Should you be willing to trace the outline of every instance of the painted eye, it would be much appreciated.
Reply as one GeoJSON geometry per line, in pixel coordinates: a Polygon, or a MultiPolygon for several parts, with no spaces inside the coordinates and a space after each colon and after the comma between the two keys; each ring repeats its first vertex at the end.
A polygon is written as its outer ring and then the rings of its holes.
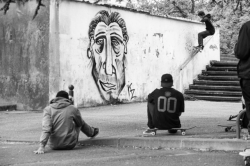
{"type": "Polygon", "coordinates": [[[96,44],[99,45],[103,45],[104,41],[103,39],[96,39],[96,44]]]}
{"type": "Polygon", "coordinates": [[[118,40],[114,39],[112,41],[112,45],[114,46],[118,46],[120,44],[118,40]]]}

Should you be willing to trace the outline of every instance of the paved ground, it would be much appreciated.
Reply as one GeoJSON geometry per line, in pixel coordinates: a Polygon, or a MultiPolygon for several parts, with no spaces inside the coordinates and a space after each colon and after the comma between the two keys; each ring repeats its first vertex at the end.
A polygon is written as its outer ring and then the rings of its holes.
{"type": "Polygon", "coordinates": [[[0,143],[0,166],[46,166],[50,165],[57,166],[118,166],[160,166],[164,165],[171,166],[243,166],[244,164],[242,157],[238,155],[238,152],[210,151],[205,151],[185,149],[168,149],[170,148],[156,150],[152,149],[138,148],[129,147],[123,148],[108,146],[91,146],[93,145],[84,146],[78,145],[74,150],[66,151],[53,151],[48,149],[45,154],[41,155],[37,155],[33,154],[33,150],[37,149],[37,145],[33,144],[29,144],[11,143],[8,144],[0,143]]]}
{"type": "MultiPolygon", "coordinates": [[[[197,126],[196,128],[187,131],[186,137],[179,133],[172,135],[167,133],[167,131],[161,131],[154,137],[142,137],[142,133],[147,127],[146,103],[138,103],[117,105],[113,105],[80,109],[83,119],[89,124],[100,128],[100,134],[94,139],[90,139],[81,133],[79,141],[81,145],[111,146],[119,149],[119,147],[146,148],[157,150],[177,148],[178,149],[197,149],[210,152],[215,150],[236,151],[233,156],[235,156],[235,165],[242,165],[242,158],[238,156],[238,152],[248,146],[250,142],[240,139],[236,139],[236,132],[225,132],[224,128],[216,126],[219,124],[233,124],[236,122],[227,121],[229,116],[237,114],[241,109],[241,103],[214,102],[198,101],[185,101],[186,110],[181,119],[183,127],[197,126]]],[[[41,127],[42,111],[38,112],[14,111],[0,111],[0,143],[1,147],[0,154],[0,162],[6,162],[6,165],[13,164],[11,161],[17,161],[14,153],[25,154],[23,148],[28,150],[29,152],[23,160],[25,166],[27,161],[32,164],[36,164],[39,157],[35,157],[36,162],[30,159],[34,157],[32,153],[38,146],[38,142],[41,131],[41,127]]],[[[56,161],[52,155],[45,162],[41,161],[41,165],[55,162],[55,165],[61,165],[60,156],[56,161]]],[[[56,156],[57,154],[47,148],[45,149],[56,156]]],[[[220,152],[219,156],[230,156],[230,154],[223,155],[220,152]]],[[[67,158],[66,153],[61,156],[67,158]]],[[[147,159],[141,162],[147,163],[147,159]]],[[[72,155],[73,151],[67,155],[72,155]]],[[[21,161],[22,157],[17,159],[21,161]]],[[[67,162],[71,162],[69,158],[67,162]]],[[[79,162],[83,162],[82,158],[79,162]]],[[[191,160],[189,157],[187,160],[191,160]]]]}
{"type": "MultiPolygon", "coordinates": [[[[147,126],[146,103],[136,103],[132,104],[128,104],[104,106],[99,107],[85,108],[80,109],[83,119],[91,125],[100,128],[100,133],[98,138],[117,137],[141,137],[143,131],[147,126]]],[[[235,122],[227,120],[229,116],[237,114],[241,109],[241,104],[239,103],[216,102],[196,101],[186,101],[185,104],[186,109],[184,114],[181,117],[182,126],[185,127],[196,126],[198,127],[187,131],[185,138],[229,138],[231,139],[236,138],[235,132],[224,132],[224,128],[216,126],[219,124],[234,124],[235,122]]],[[[36,141],[38,141],[40,137],[42,112],[11,111],[0,111],[0,140],[36,141]]],[[[167,131],[159,131],[156,137],[167,138],[179,137],[184,138],[180,133],[173,135],[168,134],[167,131]]],[[[80,139],[86,139],[85,134],[80,134],[80,139]]]]}

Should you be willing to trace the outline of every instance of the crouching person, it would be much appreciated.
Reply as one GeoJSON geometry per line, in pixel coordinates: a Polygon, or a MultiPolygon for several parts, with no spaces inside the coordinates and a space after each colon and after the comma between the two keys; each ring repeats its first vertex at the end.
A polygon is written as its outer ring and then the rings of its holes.
{"type": "Polygon", "coordinates": [[[164,74],[161,78],[161,84],[162,88],[160,89],[156,89],[151,93],[148,96],[148,108],[147,112],[148,116],[148,129],[142,133],[144,134],[142,135],[155,135],[152,133],[155,133],[157,128],[158,129],[167,130],[171,133],[175,133],[178,131],[176,130],[170,130],[173,128],[181,128],[181,124],[179,118],[184,110],[184,99],[183,94],[173,88],[172,89],[173,84],[173,80],[171,75],[169,74],[164,74]]]}
{"type": "Polygon", "coordinates": [[[34,151],[35,154],[40,154],[44,153],[47,142],[51,149],[56,150],[68,150],[73,149],[76,145],[78,141],[79,132],[81,131],[89,137],[95,137],[99,132],[99,128],[90,127],[82,118],[80,112],[72,103],[69,99],[69,94],[65,91],[59,91],[54,99],[50,101],[50,105],[45,108],[43,113],[42,126],[42,133],[40,139],[40,146],[37,151],[34,151]]]}

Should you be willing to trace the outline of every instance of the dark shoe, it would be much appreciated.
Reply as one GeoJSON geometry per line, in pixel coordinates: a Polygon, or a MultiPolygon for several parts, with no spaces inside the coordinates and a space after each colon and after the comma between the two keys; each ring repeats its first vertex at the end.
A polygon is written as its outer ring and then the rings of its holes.
{"type": "Polygon", "coordinates": [[[94,132],[92,136],[90,137],[92,138],[96,137],[99,133],[99,128],[94,128],[94,132]]]}
{"type": "Polygon", "coordinates": [[[203,50],[204,46],[202,45],[198,45],[200,46],[194,46],[195,49],[198,49],[203,50]]]}

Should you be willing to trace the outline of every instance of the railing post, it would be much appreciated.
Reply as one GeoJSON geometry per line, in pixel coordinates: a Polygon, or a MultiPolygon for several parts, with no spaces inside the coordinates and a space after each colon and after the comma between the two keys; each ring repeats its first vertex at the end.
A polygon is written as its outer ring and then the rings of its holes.
{"type": "Polygon", "coordinates": [[[69,98],[72,102],[73,106],[74,104],[74,93],[73,89],[74,91],[74,86],[72,85],[70,85],[68,86],[69,90],[69,98]]]}

